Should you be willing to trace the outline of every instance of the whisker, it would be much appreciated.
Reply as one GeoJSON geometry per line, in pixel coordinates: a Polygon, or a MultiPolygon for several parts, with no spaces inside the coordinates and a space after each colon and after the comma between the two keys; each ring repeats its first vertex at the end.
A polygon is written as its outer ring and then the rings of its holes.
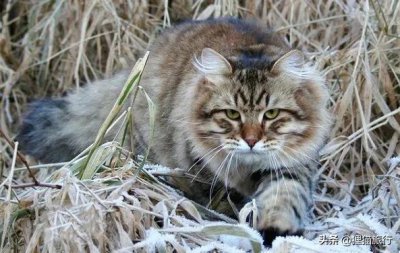
{"type": "Polygon", "coordinates": [[[212,157],[206,161],[200,169],[195,175],[195,176],[192,181],[193,182],[201,172],[212,159],[224,148],[222,147],[219,149],[218,149],[212,157]]]}
{"type": "Polygon", "coordinates": [[[226,156],[220,164],[213,178],[211,185],[209,199],[210,197],[210,203],[212,199],[212,194],[214,190],[214,188],[217,182],[218,178],[218,177],[220,173],[223,169],[223,165],[224,166],[226,161],[230,154],[229,152],[227,156],[226,154],[226,156]]]}
{"type": "MultiPolygon", "coordinates": [[[[320,165],[320,162],[317,160],[309,156],[305,153],[298,150],[292,148],[288,146],[285,146],[285,148],[287,148],[291,150],[293,152],[299,153],[300,155],[304,155],[304,156],[313,161],[319,165],[320,165]]],[[[297,160],[296,161],[300,163],[302,163],[297,160]]],[[[293,159],[294,159],[294,157],[290,157],[293,159]]]]}
{"type": "MultiPolygon", "coordinates": [[[[294,181],[295,179],[292,174],[289,167],[288,167],[282,159],[280,159],[280,162],[283,163],[283,164],[285,168],[289,173],[290,176],[294,181]]],[[[278,169],[282,172],[281,173],[283,180],[283,182],[287,190],[288,195],[289,194],[289,190],[286,183],[284,179],[283,173],[281,169],[278,169]]],[[[300,203],[301,203],[301,199],[299,194],[296,190],[296,195],[297,199],[299,202],[300,203]]],[[[295,175],[298,181],[300,181],[300,179],[298,175],[294,172],[295,175]]],[[[284,153],[283,149],[282,152],[284,153]]],[[[279,159],[279,158],[280,157],[276,158],[279,159]]]]}
{"type": "Polygon", "coordinates": [[[222,144],[218,146],[214,148],[213,148],[201,157],[199,158],[197,162],[193,163],[193,164],[188,170],[188,172],[196,165],[198,161],[202,161],[204,158],[217,149],[220,148],[222,149],[223,148],[223,144],[222,144]]]}
{"type": "Polygon", "coordinates": [[[203,137],[197,137],[195,138],[202,139],[214,139],[218,140],[221,138],[218,137],[207,136],[203,137]]]}
{"type": "Polygon", "coordinates": [[[234,152],[233,151],[229,153],[231,155],[229,160],[228,163],[225,175],[225,186],[226,190],[228,190],[227,187],[228,187],[228,183],[230,168],[233,156],[234,156],[234,152]]]}
{"type": "MultiPolygon", "coordinates": [[[[277,168],[279,167],[279,165],[275,156],[277,155],[275,154],[273,154],[272,157],[274,166],[277,168]]],[[[276,187],[276,193],[274,203],[274,205],[275,207],[278,199],[279,191],[279,187],[276,187]]],[[[278,178],[277,170],[274,169],[273,171],[274,171],[277,178],[278,178]]],[[[272,179],[272,173],[271,175],[271,181],[272,179]]]]}

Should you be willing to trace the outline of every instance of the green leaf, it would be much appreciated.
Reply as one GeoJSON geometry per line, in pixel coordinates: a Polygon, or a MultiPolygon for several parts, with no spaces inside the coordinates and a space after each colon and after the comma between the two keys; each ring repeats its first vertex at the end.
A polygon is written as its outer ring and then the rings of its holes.
{"type": "Polygon", "coordinates": [[[97,149],[101,144],[108,129],[112,123],[117,117],[123,107],[123,105],[126,101],[133,89],[138,86],[143,71],[149,55],[149,52],[146,52],[145,56],[136,63],[129,76],[116,102],[105,120],[99,130],[95,140],[90,150],[84,165],[77,176],[81,179],[90,179],[94,174],[97,169],[96,167],[90,167],[99,164],[95,161],[92,161],[92,159],[97,159],[94,156],[97,149]]]}

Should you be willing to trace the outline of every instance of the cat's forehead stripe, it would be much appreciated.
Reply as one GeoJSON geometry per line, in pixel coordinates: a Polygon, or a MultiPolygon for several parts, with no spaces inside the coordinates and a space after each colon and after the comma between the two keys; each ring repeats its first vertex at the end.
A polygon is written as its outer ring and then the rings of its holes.
{"type": "Polygon", "coordinates": [[[251,69],[244,69],[236,70],[234,73],[233,79],[239,81],[242,85],[249,86],[255,86],[259,84],[263,85],[264,84],[266,83],[268,78],[266,73],[264,71],[250,68],[251,69]]]}
{"type": "MultiPolygon", "coordinates": [[[[268,94],[267,93],[264,89],[259,95],[257,99],[256,98],[256,103],[257,105],[260,104],[261,100],[264,96],[264,95],[268,94]]],[[[268,97],[267,95],[267,99],[268,101],[268,97]]],[[[267,102],[266,104],[268,104],[267,102]]]]}
{"type": "Polygon", "coordinates": [[[253,109],[257,106],[261,105],[263,101],[266,101],[265,102],[264,106],[267,107],[269,103],[269,95],[265,89],[260,90],[254,89],[249,89],[245,90],[243,89],[245,88],[241,87],[234,93],[234,102],[236,106],[239,106],[239,104],[250,107],[252,109],[253,109]],[[242,103],[239,103],[239,99],[240,101],[242,103]]]}
{"type": "Polygon", "coordinates": [[[250,100],[248,99],[247,98],[244,92],[243,88],[238,88],[234,95],[234,99],[236,107],[237,106],[239,106],[239,104],[247,105],[250,100]]]}

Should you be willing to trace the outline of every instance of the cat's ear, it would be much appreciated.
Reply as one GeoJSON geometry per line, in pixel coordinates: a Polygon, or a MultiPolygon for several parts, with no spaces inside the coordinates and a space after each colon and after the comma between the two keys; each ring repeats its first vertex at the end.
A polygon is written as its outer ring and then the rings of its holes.
{"type": "Polygon", "coordinates": [[[193,63],[196,68],[202,73],[212,82],[216,81],[225,75],[228,75],[232,73],[232,67],[226,58],[214,50],[210,48],[204,48],[201,53],[200,60],[195,55],[193,63]]]}
{"type": "Polygon", "coordinates": [[[301,51],[297,50],[291,50],[278,59],[274,64],[271,70],[272,73],[276,73],[287,72],[292,73],[297,71],[302,68],[305,62],[305,58],[303,53],[301,51]]]}
{"type": "Polygon", "coordinates": [[[298,50],[292,50],[285,54],[280,58],[276,61],[271,70],[271,73],[279,75],[284,75],[291,78],[306,80],[310,80],[323,86],[324,78],[314,65],[309,62],[306,62],[304,54],[298,50]]]}

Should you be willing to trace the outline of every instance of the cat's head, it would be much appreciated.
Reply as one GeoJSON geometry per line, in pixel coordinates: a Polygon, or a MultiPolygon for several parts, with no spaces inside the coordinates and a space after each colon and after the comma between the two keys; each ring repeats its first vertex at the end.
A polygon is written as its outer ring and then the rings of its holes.
{"type": "Polygon", "coordinates": [[[217,153],[228,158],[236,156],[240,162],[256,165],[262,169],[294,166],[317,158],[317,154],[323,143],[328,133],[330,124],[330,115],[326,108],[328,96],[323,77],[315,68],[305,61],[301,51],[293,50],[271,58],[262,53],[241,53],[225,57],[212,49],[206,47],[202,52],[200,57],[195,57],[194,65],[197,69],[199,76],[196,95],[192,113],[193,120],[199,124],[194,124],[193,130],[196,137],[196,145],[200,145],[203,152],[217,153]]]}

